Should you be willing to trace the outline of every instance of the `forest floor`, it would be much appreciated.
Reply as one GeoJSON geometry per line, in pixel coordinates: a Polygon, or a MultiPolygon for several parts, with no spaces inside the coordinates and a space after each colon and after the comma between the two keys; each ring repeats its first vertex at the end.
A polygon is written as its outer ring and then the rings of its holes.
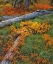
{"type": "MultiPolygon", "coordinates": [[[[29,54],[34,52],[37,53],[38,53],[38,54],[41,58],[45,58],[49,60],[51,63],[52,64],[53,64],[53,46],[48,48],[49,49],[44,49],[45,44],[43,39],[42,38],[42,34],[36,33],[38,34],[31,34],[30,36],[26,37],[24,46],[20,49],[20,52],[24,55],[26,55],[30,57],[29,54]],[[34,45],[37,45],[37,49],[34,49],[34,45]],[[35,43],[35,41],[36,41],[36,42],[35,43]]],[[[45,33],[50,35],[51,38],[53,38],[53,14],[47,14],[45,15],[44,15],[40,16],[42,15],[35,17],[37,18],[29,19],[33,22],[37,22],[41,23],[45,21],[49,21],[51,26],[51,28],[46,32],[45,33]]],[[[7,26],[3,28],[0,28],[0,53],[1,53],[3,46],[8,40],[7,36],[13,31],[10,31],[10,26],[7,26]]],[[[11,25],[15,26],[16,29],[20,28],[20,25],[21,21],[13,24],[11,25]]],[[[17,63],[18,64],[31,64],[31,62],[29,61],[27,62],[23,62],[18,60],[17,63]]],[[[24,20],[22,21],[27,21],[28,20],[24,20]]]]}

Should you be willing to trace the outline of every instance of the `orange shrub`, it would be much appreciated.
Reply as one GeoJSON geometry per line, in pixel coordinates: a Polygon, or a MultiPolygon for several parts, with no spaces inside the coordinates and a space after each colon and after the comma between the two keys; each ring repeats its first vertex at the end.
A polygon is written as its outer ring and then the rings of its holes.
{"type": "Polygon", "coordinates": [[[52,6],[48,4],[44,4],[46,5],[43,5],[43,9],[46,10],[50,9],[52,6]]]}
{"type": "Polygon", "coordinates": [[[42,38],[43,38],[46,43],[45,49],[46,48],[49,46],[51,46],[52,48],[53,42],[53,38],[51,38],[49,34],[43,34],[42,38]]]}

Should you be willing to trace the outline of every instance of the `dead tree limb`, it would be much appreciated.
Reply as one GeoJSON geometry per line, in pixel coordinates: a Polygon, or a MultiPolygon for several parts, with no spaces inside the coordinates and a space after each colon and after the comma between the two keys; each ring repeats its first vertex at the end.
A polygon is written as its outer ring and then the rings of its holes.
{"type": "Polygon", "coordinates": [[[27,14],[17,17],[3,21],[0,22],[0,27],[5,27],[3,26],[11,25],[13,23],[24,20],[35,18],[37,16],[46,14],[50,14],[52,12],[48,11],[44,10],[45,11],[41,10],[43,11],[36,11],[32,13],[27,14]]]}

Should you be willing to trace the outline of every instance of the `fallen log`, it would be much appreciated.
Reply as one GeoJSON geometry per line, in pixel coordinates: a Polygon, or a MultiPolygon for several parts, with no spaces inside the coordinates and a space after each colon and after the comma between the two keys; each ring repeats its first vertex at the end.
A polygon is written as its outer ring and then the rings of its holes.
{"type": "Polygon", "coordinates": [[[52,13],[51,12],[46,10],[42,10],[40,11],[36,11],[32,13],[23,15],[21,16],[10,19],[3,21],[0,22],[0,27],[5,27],[3,26],[11,25],[13,23],[23,20],[31,19],[39,15],[48,14],[52,13]]]}
{"type": "Polygon", "coordinates": [[[18,43],[19,38],[17,36],[17,38],[14,43],[14,44],[7,53],[4,57],[4,61],[3,59],[2,62],[0,64],[11,64],[10,60],[8,59],[14,56],[12,55],[15,53],[12,52],[16,47],[18,43]]]}
{"type": "Polygon", "coordinates": [[[8,60],[4,60],[0,63],[3,64],[10,64],[12,63],[8,60]]]}

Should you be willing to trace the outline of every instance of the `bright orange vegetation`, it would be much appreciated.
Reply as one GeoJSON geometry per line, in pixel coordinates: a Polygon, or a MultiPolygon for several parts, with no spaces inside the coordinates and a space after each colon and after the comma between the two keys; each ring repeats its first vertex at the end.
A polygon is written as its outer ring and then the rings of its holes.
{"type": "Polygon", "coordinates": [[[24,14],[25,11],[20,8],[18,9],[19,8],[14,8],[10,6],[5,6],[4,8],[3,6],[1,13],[0,11],[1,15],[7,15],[11,16],[15,15],[24,14]]]}
{"type": "Polygon", "coordinates": [[[53,44],[53,38],[51,38],[49,34],[44,34],[42,37],[46,43],[45,49],[46,48],[49,46],[52,46],[53,44]]]}
{"type": "Polygon", "coordinates": [[[52,6],[48,4],[42,5],[44,4],[38,4],[40,3],[36,4],[35,3],[36,9],[40,9],[49,10],[47,9],[52,8],[52,6]]]}
{"type": "Polygon", "coordinates": [[[52,6],[48,4],[38,4],[40,3],[36,4],[36,2],[34,5],[30,5],[29,8],[29,9],[33,11],[38,10],[47,10],[51,8],[53,8],[53,6],[52,6]]]}
{"type": "Polygon", "coordinates": [[[7,15],[11,16],[16,15],[20,15],[32,12],[36,10],[47,10],[51,8],[53,8],[51,5],[47,4],[43,5],[44,4],[38,4],[40,3],[36,4],[36,2],[34,5],[30,5],[29,8],[30,11],[26,11],[25,8],[19,7],[21,8],[18,7],[14,8],[11,6],[5,6],[2,8],[2,12],[1,10],[0,13],[2,15],[7,15]]]}
{"type": "MultiPolygon", "coordinates": [[[[37,53],[34,53],[34,54],[32,53],[30,57],[31,57],[31,59],[28,58],[28,56],[25,56],[20,53],[20,49],[22,46],[24,46],[25,39],[28,36],[34,33],[40,33],[41,34],[44,33],[47,31],[52,27],[50,26],[49,22],[39,23],[38,22],[33,22],[29,20],[30,21],[22,22],[20,23],[20,28],[19,29],[16,29],[13,25],[12,26],[11,25],[9,29],[12,32],[8,35],[9,39],[8,42],[6,44],[4,44],[4,46],[3,46],[3,51],[5,54],[8,53],[8,51],[12,47],[13,50],[12,50],[13,54],[8,58],[9,60],[12,61],[12,64],[14,64],[16,62],[16,59],[20,59],[21,61],[27,62],[27,61],[31,61],[32,62],[32,64],[39,64],[42,63],[43,64],[47,63],[47,64],[50,64],[50,62],[47,59],[43,59],[39,57],[39,55],[37,53]],[[13,44],[14,44],[13,42],[14,42],[14,41],[16,38],[19,37],[18,43],[17,43],[17,47],[13,47],[13,44]],[[36,61],[34,61],[35,59],[36,61]],[[14,36],[17,36],[17,37],[14,36]],[[33,59],[33,60],[32,60],[33,59]]],[[[50,38],[50,36],[49,36],[49,41],[48,41],[49,45],[51,45],[53,41],[52,38],[50,38]],[[49,42],[50,42],[50,43],[49,42]]],[[[48,38],[48,35],[44,34],[43,38],[44,38],[45,41],[47,41],[48,39],[45,40],[45,36],[47,36],[47,38],[48,38]]],[[[4,58],[7,59],[7,58],[4,58]]],[[[2,59],[4,59],[2,58],[2,59]]],[[[7,29],[7,28],[6,28],[7,29]]],[[[1,58],[1,57],[0,57],[1,58]]]]}
{"type": "Polygon", "coordinates": [[[41,23],[29,21],[25,22],[21,22],[20,26],[22,27],[26,26],[25,27],[29,29],[29,31],[30,29],[32,33],[34,29],[34,33],[37,33],[35,32],[39,33],[43,33],[50,29],[51,27],[49,23],[50,22],[45,22],[41,24],[41,23]],[[32,29],[33,30],[31,30],[31,29],[32,29]]]}
{"type": "Polygon", "coordinates": [[[40,58],[38,54],[36,53],[32,53],[30,57],[32,62],[32,64],[47,64],[45,63],[50,64],[50,62],[46,59],[40,58]]]}
{"type": "Polygon", "coordinates": [[[24,62],[28,61],[29,61],[29,60],[28,56],[26,56],[22,55],[21,57],[22,61],[26,61],[24,62]]]}

